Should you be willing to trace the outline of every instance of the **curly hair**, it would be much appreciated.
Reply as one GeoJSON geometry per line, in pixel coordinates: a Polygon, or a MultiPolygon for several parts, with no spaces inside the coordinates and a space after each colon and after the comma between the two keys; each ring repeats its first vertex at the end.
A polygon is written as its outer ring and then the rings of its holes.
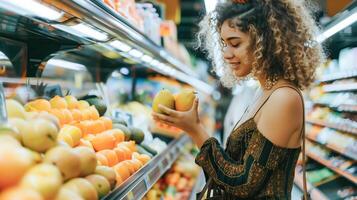
{"type": "Polygon", "coordinates": [[[199,44],[208,54],[208,58],[213,61],[214,71],[222,70],[223,75],[221,78],[222,83],[227,87],[231,87],[242,79],[234,76],[232,72],[223,59],[223,55],[222,51],[217,51],[217,48],[222,49],[222,45],[219,33],[223,23],[228,19],[230,25],[249,35],[251,39],[250,47],[253,53],[253,58],[251,75],[255,77],[263,75],[271,84],[282,78],[291,82],[301,89],[305,89],[313,82],[315,74],[315,69],[323,62],[325,57],[322,46],[314,40],[318,30],[313,18],[308,8],[313,6],[298,0],[250,0],[248,3],[242,4],[230,2],[218,4],[213,12],[207,14],[199,24],[200,28],[198,35],[198,40],[199,44]]]}

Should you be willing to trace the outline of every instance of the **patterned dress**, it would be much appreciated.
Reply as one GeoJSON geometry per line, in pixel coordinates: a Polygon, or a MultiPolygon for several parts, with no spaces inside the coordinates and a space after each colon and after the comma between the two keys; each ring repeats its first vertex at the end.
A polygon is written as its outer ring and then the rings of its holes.
{"type": "MultiPolygon", "coordinates": [[[[259,131],[253,117],[252,117],[233,130],[227,141],[227,146],[225,150],[221,147],[218,141],[214,138],[210,138],[205,142],[196,158],[196,163],[202,167],[207,177],[211,178],[207,193],[207,199],[291,199],[291,193],[294,176],[294,171],[301,148],[290,148],[280,147],[274,144],[262,135],[259,131]]],[[[295,89],[301,95],[300,91],[293,87],[291,88],[295,89]]]]}

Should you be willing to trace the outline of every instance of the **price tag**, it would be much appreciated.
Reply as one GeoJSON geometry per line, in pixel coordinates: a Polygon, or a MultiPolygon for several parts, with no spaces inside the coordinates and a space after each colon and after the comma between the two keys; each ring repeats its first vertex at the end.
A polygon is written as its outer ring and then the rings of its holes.
{"type": "Polygon", "coordinates": [[[147,192],[148,188],[145,182],[145,180],[140,181],[134,188],[133,188],[131,192],[134,194],[134,198],[136,199],[140,199],[140,197],[141,197],[147,192]]]}
{"type": "Polygon", "coordinates": [[[165,171],[169,166],[169,160],[172,160],[166,157],[162,160],[162,167],[165,171]]]}
{"type": "Polygon", "coordinates": [[[151,185],[155,184],[158,179],[159,179],[161,174],[160,172],[161,172],[159,167],[158,166],[155,168],[149,173],[148,178],[148,183],[151,185]]]}
{"type": "Polygon", "coordinates": [[[134,125],[133,124],[133,116],[129,113],[123,111],[119,109],[114,109],[112,112],[112,116],[114,119],[118,119],[123,120],[130,126],[134,125]]]}

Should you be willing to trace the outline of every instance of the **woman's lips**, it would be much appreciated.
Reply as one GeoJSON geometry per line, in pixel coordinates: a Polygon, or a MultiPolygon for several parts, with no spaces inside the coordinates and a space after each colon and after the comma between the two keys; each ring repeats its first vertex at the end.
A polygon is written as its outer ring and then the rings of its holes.
{"type": "Polygon", "coordinates": [[[229,63],[230,66],[232,70],[235,70],[239,68],[240,64],[240,62],[236,62],[238,63],[229,63]]]}

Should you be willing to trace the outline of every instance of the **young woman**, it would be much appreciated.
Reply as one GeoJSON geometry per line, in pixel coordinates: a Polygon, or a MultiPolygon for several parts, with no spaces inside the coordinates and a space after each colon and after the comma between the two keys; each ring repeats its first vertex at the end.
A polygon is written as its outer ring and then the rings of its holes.
{"type": "Polygon", "coordinates": [[[307,7],[302,0],[237,0],[217,5],[216,9],[205,17],[201,23],[200,39],[214,63],[223,65],[224,74],[221,81],[227,86],[231,86],[244,77],[255,77],[259,82],[263,93],[256,102],[252,102],[229,136],[225,151],[220,145],[216,139],[208,135],[200,121],[197,110],[198,106],[197,98],[191,110],[186,112],[179,112],[161,106],[167,115],[153,113],[154,119],[179,128],[186,132],[201,149],[196,159],[196,163],[201,166],[209,179],[205,198],[210,199],[290,199],[294,176],[294,171],[304,136],[304,105],[300,90],[307,87],[312,83],[315,69],[323,60],[323,52],[321,46],[313,40],[316,34],[316,27],[307,7]]]}

